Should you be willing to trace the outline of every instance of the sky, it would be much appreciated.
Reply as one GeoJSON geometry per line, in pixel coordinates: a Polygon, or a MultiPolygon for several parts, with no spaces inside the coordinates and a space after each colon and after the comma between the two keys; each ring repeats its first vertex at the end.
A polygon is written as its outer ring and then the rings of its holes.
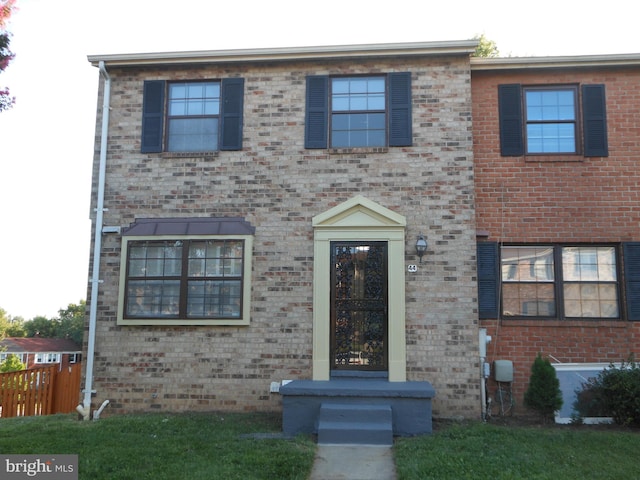
{"type": "Polygon", "coordinates": [[[17,0],[18,11],[12,15],[8,28],[12,34],[11,49],[17,57],[0,76],[0,87],[8,86],[17,100],[13,109],[0,113],[0,307],[11,316],[29,320],[37,316],[56,317],[59,310],[86,298],[90,268],[90,194],[99,72],[87,62],[87,55],[306,46],[462,40],[481,34],[496,42],[501,56],[538,56],[640,53],[640,40],[634,3],[628,0],[595,1],[591,0],[484,1],[396,0],[390,4],[368,0],[324,0],[316,4],[299,0],[244,1],[202,0],[17,0]]]}

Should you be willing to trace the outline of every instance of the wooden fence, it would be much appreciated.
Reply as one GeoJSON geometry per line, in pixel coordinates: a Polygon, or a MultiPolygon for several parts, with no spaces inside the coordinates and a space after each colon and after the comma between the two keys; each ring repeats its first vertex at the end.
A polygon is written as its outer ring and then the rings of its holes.
{"type": "Polygon", "coordinates": [[[81,364],[75,364],[61,369],[56,365],[0,374],[0,417],[4,418],[22,416],[46,415],[60,413],[73,413],[78,404],[81,375],[81,364]]]}

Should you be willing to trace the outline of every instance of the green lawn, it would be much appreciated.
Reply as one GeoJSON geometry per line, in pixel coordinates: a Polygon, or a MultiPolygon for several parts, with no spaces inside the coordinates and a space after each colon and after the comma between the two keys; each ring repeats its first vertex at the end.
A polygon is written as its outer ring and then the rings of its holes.
{"type": "MultiPolygon", "coordinates": [[[[116,415],[89,422],[78,421],[76,415],[0,419],[0,454],[77,454],[79,459],[79,478],[89,480],[190,479],[232,479],[305,480],[310,473],[316,447],[311,436],[301,436],[292,440],[278,438],[281,431],[281,416],[273,414],[192,414],[172,414],[116,415]]],[[[394,450],[399,480],[456,479],[491,480],[538,479],[585,480],[589,479],[626,480],[640,478],[640,431],[586,426],[510,426],[476,422],[436,426],[432,436],[396,439],[394,450]]]]}
{"type": "Polygon", "coordinates": [[[270,433],[274,436],[281,431],[281,419],[280,415],[254,414],[182,414],[178,415],[146,414],[105,417],[97,421],[78,421],[76,415],[62,415],[0,419],[0,452],[4,454],[78,454],[79,479],[94,480],[187,479],[191,480],[232,479],[306,479],[311,470],[316,447],[311,438],[300,437],[293,440],[272,438],[268,435],[250,435],[254,433],[270,433]]]}
{"type": "Polygon", "coordinates": [[[640,432],[636,430],[625,431],[615,427],[552,425],[542,427],[502,426],[477,422],[461,425],[454,425],[438,429],[430,436],[397,440],[394,449],[399,480],[456,479],[490,480],[543,479],[563,480],[580,479],[627,480],[640,478],[640,432]]]}

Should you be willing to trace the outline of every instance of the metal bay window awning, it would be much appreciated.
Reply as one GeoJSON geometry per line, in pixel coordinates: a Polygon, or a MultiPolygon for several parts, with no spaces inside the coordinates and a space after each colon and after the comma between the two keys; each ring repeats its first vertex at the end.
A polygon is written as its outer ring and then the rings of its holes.
{"type": "Polygon", "coordinates": [[[141,218],[130,224],[130,226],[123,229],[122,236],[158,236],[165,235],[169,236],[188,235],[255,235],[255,228],[241,217],[190,217],[188,218],[141,218]]]}

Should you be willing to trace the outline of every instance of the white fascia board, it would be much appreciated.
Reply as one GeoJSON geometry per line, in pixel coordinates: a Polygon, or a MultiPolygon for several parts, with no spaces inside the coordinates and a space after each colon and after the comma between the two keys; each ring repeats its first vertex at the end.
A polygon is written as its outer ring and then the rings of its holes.
{"type": "Polygon", "coordinates": [[[471,55],[475,50],[478,44],[478,40],[461,40],[455,41],[375,44],[272,48],[204,51],[170,52],[122,54],[88,55],[88,61],[96,67],[102,60],[107,67],[124,66],[215,63],[243,63],[277,61],[323,60],[352,58],[414,56],[457,55],[471,55]]]}

